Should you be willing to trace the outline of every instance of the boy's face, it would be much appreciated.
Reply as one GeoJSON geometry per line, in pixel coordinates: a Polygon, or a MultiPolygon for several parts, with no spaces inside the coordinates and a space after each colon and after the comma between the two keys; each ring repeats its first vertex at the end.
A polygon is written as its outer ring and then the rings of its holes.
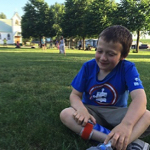
{"type": "Polygon", "coordinates": [[[100,69],[107,73],[112,71],[114,68],[119,62],[119,61],[123,59],[122,57],[121,59],[121,54],[122,46],[119,42],[117,43],[113,43],[112,41],[108,43],[108,42],[105,41],[101,38],[100,37],[98,41],[97,50],[95,56],[96,61],[100,69]]]}

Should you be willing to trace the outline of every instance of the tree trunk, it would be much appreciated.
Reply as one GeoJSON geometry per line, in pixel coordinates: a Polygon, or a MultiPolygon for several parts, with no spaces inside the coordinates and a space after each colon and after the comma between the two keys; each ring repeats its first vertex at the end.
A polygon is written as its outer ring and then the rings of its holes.
{"type": "Polygon", "coordinates": [[[40,36],[39,47],[42,48],[41,39],[43,38],[41,37],[40,36]]]}
{"type": "Polygon", "coordinates": [[[70,50],[70,38],[69,41],[68,47],[70,50]]]}
{"type": "Polygon", "coordinates": [[[82,44],[83,48],[82,46],[83,50],[85,50],[85,37],[83,37],[83,46],[82,44]]]}
{"type": "Polygon", "coordinates": [[[139,43],[140,35],[140,31],[137,31],[137,42],[136,46],[137,44],[136,49],[137,54],[139,51],[139,43]]]}

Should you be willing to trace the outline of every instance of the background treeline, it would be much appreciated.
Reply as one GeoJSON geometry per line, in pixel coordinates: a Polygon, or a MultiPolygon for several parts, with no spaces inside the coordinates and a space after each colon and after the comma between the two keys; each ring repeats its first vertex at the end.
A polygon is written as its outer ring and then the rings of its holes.
{"type": "MultiPolygon", "coordinates": [[[[31,37],[40,39],[43,35],[47,37],[53,37],[57,38],[62,35],[68,39],[82,39],[84,43],[85,38],[97,38],[100,32],[105,28],[109,26],[117,24],[122,25],[128,28],[132,32],[136,32],[138,36],[137,37],[137,53],[138,51],[138,46],[140,35],[140,31],[143,31],[145,33],[150,31],[150,0],[121,0],[120,3],[116,3],[115,0],[66,0],[64,4],[60,4],[56,3],[50,6],[43,0],[29,0],[23,8],[24,14],[22,17],[22,32],[23,38],[29,38],[31,37]]],[[[84,44],[83,48],[84,50],[84,44]]]]}

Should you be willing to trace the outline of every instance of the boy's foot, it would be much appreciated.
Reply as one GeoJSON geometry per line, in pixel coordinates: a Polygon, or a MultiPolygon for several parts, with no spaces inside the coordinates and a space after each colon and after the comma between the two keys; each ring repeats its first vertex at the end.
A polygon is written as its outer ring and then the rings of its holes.
{"type": "MultiPolygon", "coordinates": [[[[149,150],[150,149],[150,145],[147,143],[139,139],[138,139],[134,141],[128,145],[126,150],[149,150]]],[[[96,146],[93,146],[87,149],[85,150],[98,150],[100,149],[96,146]]]]}
{"type": "Polygon", "coordinates": [[[147,143],[139,139],[138,139],[134,141],[128,145],[126,150],[149,150],[150,149],[150,145],[147,143]]]}

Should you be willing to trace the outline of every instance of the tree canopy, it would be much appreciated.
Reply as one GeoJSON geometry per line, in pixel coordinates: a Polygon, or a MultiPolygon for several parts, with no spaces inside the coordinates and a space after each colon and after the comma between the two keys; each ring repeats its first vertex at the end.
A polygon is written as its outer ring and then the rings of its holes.
{"type": "Polygon", "coordinates": [[[116,16],[117,19],[112,19],[113,24],[118,24],[122,25],[126,27],[132,32],[136,31],[137,35],[137,46],[136,50],[138,53],[139,47],[140,31],[146,31],[150,29],[150,1],[148,0],[121,0],[120,4],[118,4],[118,9],[115,11],[114,12],[116,16]]]}
{"type": "MultiPolygon", "coordinates": [[[[69,38],[72,37],[77,37],[77,36],[82,38],[84,42],[86,35],[87,37],[87,32],[86,17],[86,12],[87,14],[89,4],[93,1],[91,0],[66,0],[65,5],[65,12],[62,21],[63,35],[69,38]]],[[[83,44],[83,48],[84,50],[84,46],[83,44]]]]}
{"type": "Polygon", "coordinates": [[[62,18],[64,14],[64,5],[62,4],[55,3],[54,5],[50,6],[50,10],[51,16],[50,18],[53,18],[51,22],[52,22],[52,30],[54,31],[55,35],[53,35],[57,37],[56,38],[62,35],[62,29],[61,24],[62,18]]]}
{"type": "Polygon", "coordinates": [[[7,19],[6,15],[4,13],[0,13],[0,19],[7,19]]]}
{"type": "Polygon", "coordinates": [[[29,38],[30,36],[38,38],[41,38],[43,36],[50,36],[50,35],[52,31],[50,30],[52,27],[53,23],[51,23],[51,20],[49,12],[49,8],[48,4],[43,1],[45,0],[29,0],[24,8],[23,8],[25,13],[22,17],[22,34],[24,38],[29,38]]]}
{"type": "Polygon", "coordinates": [[[89,9],[86,14],[86,19],[87,29],[88,29],[87,31],[88,37],[98,37],[99,33],[107,27],[111,25],[112,25],[112,24],[109,19],[109,15],[112,11],[115,6],[113,1],[107,0],[95,0],[89,5],[89,9]]]}

